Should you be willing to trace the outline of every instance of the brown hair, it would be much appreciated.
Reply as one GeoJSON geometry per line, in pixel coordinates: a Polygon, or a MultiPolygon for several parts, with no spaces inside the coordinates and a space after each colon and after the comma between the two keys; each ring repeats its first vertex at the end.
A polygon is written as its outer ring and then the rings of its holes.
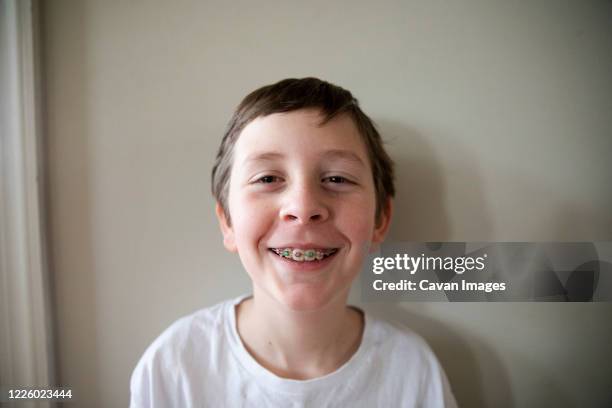
{"type": "Polygon", "coordinates": [[[313,77],[298,79],[286,79],[276,83],[259,88],[246,96],[236,109],[228,125],[216,157],[212,172],[212,194],[222,207],[229,223],[230,221],[228,202],[229,185],[233,158],[233,148],[241,132],[245,126],[255,119],[275,113],[295,111],[301,109],[319,109],[324,117],[320,125],[324,125],[338,115],[347,114],[352,118],[364,142],[371,163],[376,195],[376,218],[377,223],[388,199],[395,195],[393,163],[383,146],[382,140],[371,119],[360,109],[358,101],[348,90],[313,77]]]}

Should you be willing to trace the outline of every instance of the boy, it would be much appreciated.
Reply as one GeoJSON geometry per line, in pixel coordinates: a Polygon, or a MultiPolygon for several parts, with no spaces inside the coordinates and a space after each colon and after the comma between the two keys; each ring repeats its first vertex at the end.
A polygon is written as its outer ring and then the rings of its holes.
{"type": "Polygon", "coordinates": [[[216,305],[175,322],[146,350],[131,378],[131,407],[303,406],[314,407],[342,406],[385,407],[443,407],[456,406],[443,371],[423,340],[407,329],[399,329],[366,315],[363,311],[346,305],[350,287],[370,249],[383,241],[391,219],[394,190],[392,163],[371,120],[361,110],[349,91],[315,78],[289,79],[258,89],[247,96],[238,107],[223,138],[212,173],[212,188],[225,247],[239,256],[253,283],[253,294],[216,305]]]}

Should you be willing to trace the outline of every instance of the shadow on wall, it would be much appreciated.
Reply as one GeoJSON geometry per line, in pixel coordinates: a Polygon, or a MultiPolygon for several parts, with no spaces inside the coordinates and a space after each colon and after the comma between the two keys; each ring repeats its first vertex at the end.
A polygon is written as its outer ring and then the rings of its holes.
{"type": "Polygon", "coordinates": [[[415,131],[390,122],[380,121],[379,128],[385,142],[385,147],[390,153],[395,163],[396,185],[396,193],[393,220],[389,234],[389,240],[398,241],[443,241],[451,237],[451,232],[448,217],[445,210],[445,186],[440,166],[431,147],[426,140],[415,131]]]}
{"type": "MultiPolygon", "coordinates": [[[[606,241],[612,240],[612,212],[608,211],[612,203],[612,190],[601,193],[592,190],[589,194],[602,194],[590,196],[586,192],[578,193],[576,188],[586,183],[576,179],[567,181],[567,190],[519,173],[509,170],[496,174],[496,183],[500,186],[507,186],[507,191],[503,191],[505,211],[501,211],[499,215],[507,218],[500,220],[500,224],[504,226],[504,234],[510,238],[519,236],[519,240],[540,241],[556,241],[579,242],[606,241]],[[511,211],[512,208],[523,209],[528,207],[529,211],[511,211]],[[529,226],[528,230],[523,226],[529,226]]],[[[579,175],[586,180],[587,175],[579,175]]]]}
{"type": "MultiPolygon", "coordinates": [[[[395,123],[379,121],[379,128],[386,142],[386,146],[396,164],[396,187],[395,210],[388,240],[421,242],[436,241],[449,241],[453,239],[450,220],[445,207],[446,197],[446,186],[443,174],[443,167],[436,156],[432,146],[416,131],[395,123]]],[[[514,402],[509,377],[501,361],[486,344],[465,339],[460,333],[427,315],[427,303],[414,303],[406,304],[381,302],[361,304],[370,314],[408,326],[426,339],[436,354],[446,372],[459,405],[467,407],[514,407],[514,402]],[[490,400],[491,394],[496,396],[495,402],[490,400]]],[[[453,176],[467,183],[464,187],[466,194],[462,199],[469,212],[461,216],[467,218],[473,227],[468,229],[468,234],[474,240],[485,240],[491,237],[491,227],[487,214],[480,174],[476,162],[467,149],[454,146],[462,166],[453,168],[453,176]]],[[[447,307],[457,307],[449,303],[447,307]]]]}

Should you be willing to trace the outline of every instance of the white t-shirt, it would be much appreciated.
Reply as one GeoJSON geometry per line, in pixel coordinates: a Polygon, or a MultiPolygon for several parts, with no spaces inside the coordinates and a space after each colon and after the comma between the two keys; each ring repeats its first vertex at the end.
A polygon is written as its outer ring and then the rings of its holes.
{"type": "Polygon", "coordinates": [[[422,338],[406,328],[398,328],[364,313],[365,325],[361,344],[351,359],[334,372],[318,378],[307,380],[295,380],[278,377],[260,365],[246,350],[236,330],[235,306],[246,297],[242,296],[199,311],[177,321],[162,333],[147,349],[137,365],[131,377],[131,408],[150,407],[417,407],[457,407],[445,375],[436,358],[422,338]]]}

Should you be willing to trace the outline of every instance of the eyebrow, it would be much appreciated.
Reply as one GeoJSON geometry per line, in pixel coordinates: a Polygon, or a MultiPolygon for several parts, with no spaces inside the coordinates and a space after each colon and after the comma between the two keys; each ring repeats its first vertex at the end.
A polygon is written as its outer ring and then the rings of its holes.
{"type": "Polygon", "coordinates": [[[250,162],[269,161],[273,161],[284,157],[284,154],[277,152],[264,152],[262,153],[254,153],[250,155],[246,158],[245,162],[250,162]]]}
{"type": "Polygon", "coordinates": [[[345,150],[329,150],[324,153],[324,157],[331,159],[339,159],[344,160],[355,163],[359,165],[365,166],[365,164],[361,158],[353,152],[345,150]]]}
{"type": "MultiPolygon", "coordinates": [[[[345,150],[337,149],[333,150],[329,150],[323,153],[323,157],[326,159],[338,160],[343,160],[357,164],[365,167],[365,164],[361,158],[353,152],[345,150]]],[[[255,162],[259,162],[272,161],[284,158],[286,156],[279,152],[271,152],[253,153],[247,157],[245,161],[248,163],[255,162]]]]}

